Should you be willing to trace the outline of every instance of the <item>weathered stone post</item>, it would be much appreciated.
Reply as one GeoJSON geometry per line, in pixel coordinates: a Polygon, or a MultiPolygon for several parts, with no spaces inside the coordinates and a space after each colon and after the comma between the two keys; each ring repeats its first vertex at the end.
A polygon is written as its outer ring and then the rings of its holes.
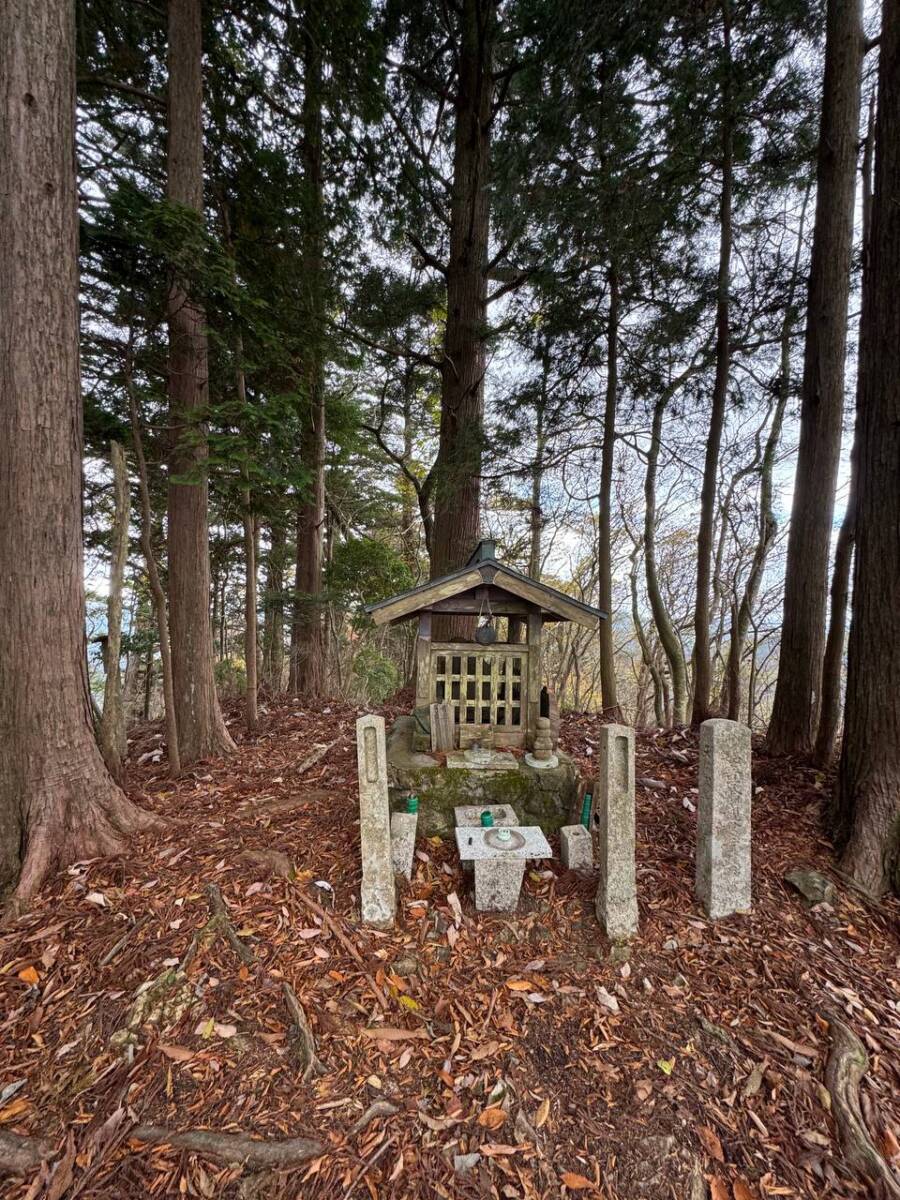
{"type": "Polygon", "coordinates": [[[751,734],[747,725],[724,719],[711,719],[701,725],[700,740],[698,822],[696,858],[696,892],[708,915],[715,920],[735,912],[748,912],[751,907],[751,734]]]}
{"type": "Polygon", "coordinates": [[[358,719],[356,723],[360,809],[360,835],[362,866],[361,906],[362,920],[366,924],[381,928],[392,927],[395,918],[396,902],[395,884],[392,859],[384,718],[370,714],[358,719]]]}
{"type": "Polygon", "coordinates": [[[597,916],[612,941],[623,941],[633,936],[638,929],[635,858],[635,808],[634,731],[629,727],[614,724],[600,727],[599,772],[595,786],[593,824],[597,835],[600,878],[596,899],[597,916]]]}

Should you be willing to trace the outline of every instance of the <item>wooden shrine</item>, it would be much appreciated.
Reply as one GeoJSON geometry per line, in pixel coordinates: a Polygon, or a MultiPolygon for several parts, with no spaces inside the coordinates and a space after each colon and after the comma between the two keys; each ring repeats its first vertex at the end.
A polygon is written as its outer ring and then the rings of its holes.
{"type": "Polygon", "coordinates": [[[452,706],[461,750],[490,734],[496,746],[532,747],[540,705],[542,678],[542,627],[549,621],[572,621],[594,630],[607,615],[496,560],[494,541],[482,540],[464,568],[366,607],[377,626],[418,618],[416,657],[416,709],[444,701],[452,706]],[[438,641],[432,639],[433,617],[438,614],[471,616],[477,619],[474,641],[438,641]],[[498,641],[505,620],[506,640],[498,641]]]}

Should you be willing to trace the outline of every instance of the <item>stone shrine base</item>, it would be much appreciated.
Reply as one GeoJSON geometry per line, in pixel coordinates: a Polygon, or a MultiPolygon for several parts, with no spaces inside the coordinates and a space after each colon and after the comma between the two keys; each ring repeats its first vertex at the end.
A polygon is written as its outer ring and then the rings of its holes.
{"type": "Polygon", "coordinates": [[[578,770],[570,757],[558,751],[557,766],[537,770],[507,751],[496,750],[485,765],[468,765],[461,752],[448,753],[446,768],[430,754],[413,749],[414,722],[412,715],[398,718],[388,736],[387,755],[389,790],[392,808],[401,809],[407,795],[414,794],[419,797],[419,836],[450,836],[455,828],[454,809],[462,805],[502,804],[512,806],[523,825],[538,825],[547,834],[579,819],[581,802],[578,770]]]}

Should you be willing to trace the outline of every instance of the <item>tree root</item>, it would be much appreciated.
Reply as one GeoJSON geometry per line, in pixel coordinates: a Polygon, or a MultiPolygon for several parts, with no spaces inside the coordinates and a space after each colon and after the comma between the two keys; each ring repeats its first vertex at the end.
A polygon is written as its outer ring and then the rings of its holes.
{"type": "Polygon", "coordinates": [[[226,1164],[237,1163],[260,1168],[287,1168],[297,1166],[323,1153],[325,1148],[322,1142],[309,1138],[291,1138],[258,1140],[242,1134],[216,1132],[209,1130],[189,1130],[180,1132],[157,1126],[139,1125],[129,1132],[130,1139],[153,1144],[167,1143],[177,1149],[204,1155],[226,1164]]]}
{"type": "Polygon", "coordinates": [[[36,1137],[19,1135],[11,1132],[0,1131],[0,1174],[24,1174],[38,1167],[41,1163],[54,1157],[57,1152],[55,1144],[48,1139],[36,1137]]]}
{"type": "Polygon", "coordinates": [[[360,968],[383,1011],[389,1011],[389,1004],[383,992],[371,974],[366,968],[361,956],[351,941],[346,937],[332,917],[318,904],[302,892],[298,890],[295,897],[310,911],[320,918],[328,927],[343,947],[360,968]]]}
{"type": "Polygon", "coordinates": [[[399,1111],[398,1107],[389,1101],[382,1100],[373,1102],[348,1131],[348,1136],[356,1136],[361,1132],[375,1119],[394,1115],[399,1111]]]}
{"type": "Polygon", "coordinates": [[[283,980],[282,990],[287,1008],[294,1022],[293,1037],[294,1049],[301,1068],[301,1081],[306,1082],[310,1077],[327,1073],[327,1069],[317,1056],[315,1040],[304,1010],[290,984],[283,980]]]}
{"type": "Polygon", "coordinates": [[[229,918],[220,890],[217,885],[211,883],[206,885],[206,892],[213,919],[217,921],[221,930],[232,949],[243,964],[249,966],[254,962],[254,955],[252,951],[238,936],[229,918]]]}
{"type": "Polygon", "coordinates": [[[825,1070],[825,1083],[832,1099],[832,1110],[836,1121],[839,1139],[846,1160],[851,1167],[871,1183],[880,1184],[885,1196],[900,1200],[900,1181],[869,1138],[860,1107],[859,1084],[868,1067],[868,1056],[862,1042],[848,1026],[835,1017],[828,1015],[832,1044],[825,1070]]]}

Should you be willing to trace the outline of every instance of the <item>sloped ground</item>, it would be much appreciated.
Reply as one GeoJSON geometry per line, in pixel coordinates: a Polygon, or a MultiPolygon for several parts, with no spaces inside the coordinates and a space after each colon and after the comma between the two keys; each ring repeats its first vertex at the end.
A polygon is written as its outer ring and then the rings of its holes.
{"type": "MultiPolygon", "coordinates": [[[[593,881],[564,872],[558,860],[529,875],[517,917],[478,917],[450,843],[424,843],[395,931],[383,935],[357,926],[359,870],[353,710],[336,704],[312,714],[291,703],[268,708],[260,735],[243,741],[238,758],[196,769],[175,787],[152,762],[130,769],[130,792],[172,822],[167,837],[136,843],[128,857],[73,866],[0,941],[0,1131],[47,1136],[63,1154],[54,1164],[0,1185],[4,1197],[361,1197],[559,1197],[571,1194],[625,1199],[701,1196],[701,1172],[715,1199],[869,1196],[843,1163],[823,1079],[830,1038],[824,1015],[836,1012],[864,1039],[872,1061],[862,1087],[863,1111],[872,1139],[889,1156],[900,1133],[900,906],[863,904],[837,877],[838,901],[810,912],[781,879],[801,863],[829,871],[828,846],[819,833],[823,781],[807,768],[756,759],[754,915],[708,924],[693,899],[693,862],[696,743],[688,733],[641,738],[637,774],[656,783],[638,792],[640,933],[628,963],[613,964],[593,914],[593,881]],[[322,1151],[294,1170],[258,1173],[181,1150],[131,1139],[137,1123],[322,1140],[322,1151]],[[189,986],[147,1011],[172,1025],[139,1029],[130,1053],[112,1050],[109,1038],[124,1027],[138,987],[178,963],[209,919],[208,883],[220,888],[232,925],[253,959],[242,963],[234,943],[205,930],[187,972],[189,986]],[[306,1011],[326,1073],[304,1082],[281,983],[290,984],[306,1011]],[[315,748],[342,739],[298,778],[297,767],[315,748]],[[454,1172],[453,1155],[482,1154],[468,1175],[454,1172]],[[376,1100],[390,1108],[354,1132],[354,1125],[376,1100]]],[[[589,774],[597,718],[565,718],[562,742],[589,774]]],[[[132,743],[134,761],[158,742],[158,730],[145,728],[132,743]]]]}

